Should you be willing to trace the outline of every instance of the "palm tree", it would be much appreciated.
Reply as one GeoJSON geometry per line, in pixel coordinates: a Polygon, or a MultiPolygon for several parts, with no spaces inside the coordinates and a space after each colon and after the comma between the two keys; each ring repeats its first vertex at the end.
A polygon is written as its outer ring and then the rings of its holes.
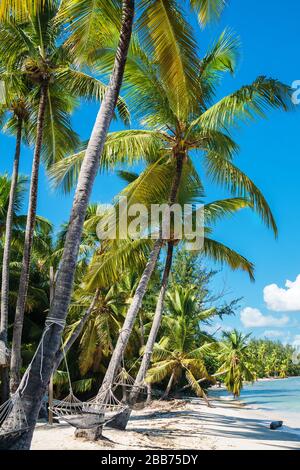
{"type": "MultiPolygon", "coordinates": [[[[209,236],[211,232],[211,225],[224,216],[230,215],[239,210],[246,207],[252,207],[251,203],[245,199],[241,198],[232,198],[211,203],[204,206],[204,216],[206,224],[203,251],[205,255],[217,261],[226,262],[233,269],[242,269],[247,272],[252,280],[253,278],[253,265],[240,255],[231,249],[212,239],[209,236]]],[[[167,252],[162,281],[151,328],[140,366],[130,398],[131,406],[137,400],[141,386],[144,382],[149,367],[154,346],[158,333],[162,319],[165,298],[172,264],[174,244],[180,242],[170,239],[167,244],[167,252]]],[[[203,189],[195,169],[191,168],[188,170],[193,174],[194,180],[189,173],[183,175],[179,190],[178,201],[184,208],[184,205],[196,201],[200,202],[203,195],[203,189]]],[[[142,174],[132,185],[137,187],[135,198],[145,204],[145,197],[157,204],[157,193],[160,187],[159,180],[156,179],[153,171],[146,176],[142,174]],[[149,174],[151,177],[148,181],[149,174]]],[[[184,291],[187,297],[179,295],[181,290],[177,289],[173,304],[173,311],[176,312],[176,307],[182,314],[187,314],[189,306],[195,307],[195,300],[191,295],[191,290],[184,291]]],[[[121,415],[115,424],[123,429],[126,427],[130,414],[130,408],[121,415]]],[[[170,173],[170,167],[166,164],[167,170],[163,176],[162,181],[166,181],[165,177],[170,173]]],[[[160,197],[169,191],[164,184],[160,197]]],[[[206,314],[211,315],[210,310],[206,314]]],[[[123,192],[129,193],[128,189],[123,192]]]]}
{"type": "MultiPolygon", "coordinates": [[[[235,194],[249,197],[255,209],[276,234],[276,225],[267,203],[262,194],[252,181],[233,164],[232,160],[237,148],[227,131],[234,124],[256,114],[260,115],[267,108],[277,108],[288,109],[289,88],[275,80],[260,77],[251,84],[224,98],[217,103],[210,106],[215,94],[215,88],[222,72],[234,69],[236,54],[236,43],[232,35],[227,32],[223,33],[213,48],[203,60],[199,61],[195,55],[190,36],[177,37],[177,47],[165,50],[159,46],[159,34],[149,30],[149,40],[157,55],[151,64],[150,54],[140,50],[137,58],[129,57],[126,78],[134,85],[133,90],[139,89],[139,96],[132,99],[134,110],[151,129],[138,138],[144,141],[145,148],[150,148],[149,141],[155,145],[157,138],[161,138],[161,154],[166,158],[173,158],[176,164],[168,202],[173,204],[176,200],[182,172],[189,161],[190,153],[197,151],[202,154],[204,167],[210,177],[226,187],[235,194]],[[193,64],[200,64],[200,77],[193,68],[193,64]],[[173,58],[175,66],[171,67],[170,58],[173,54],[177,56],[173,58]],[[189,69],[185,62],[190,58],[189,69]]],[[[126,346],[133,325],[161,249],[160,239],[154,247],[130,308],[103,383],[103,389],[111,386],[122,355],[126,346]]],[[[169,247],[169,258],[171,258],[171,247],[169,247]]],[[[75,166],[81,162],[72,161],[75,166]]]]}
{"type": "MultiPolygon", "coordinates": [[[[6,124],[4,128],[16,135],[16,142],[10,188],[9,201],[6,216],[5,241],[3,253],[2,268],[1,297],[1,306],[0,311],[1,315],[0,336],[0,340],[5,348],[7,348],[8,303],[9,287],[9,269],[11,250],[14,210],[15,200],[17,191],[19,172],[19,164],[20,158],[22,137],[26,131],[30,110],[30,105],[24,96],[14,93],[14,90],[10,90],[12,84],[6,84],[5,89],[5,99],[0,108],[0,113],[2,120],[6,119],[6,124]]],[[[2,382],[3,394],[3,398],[8,397],[8,386],[3,376],[2,382]],[[3,391],[6,387],[6,392],[3,391]]]]}
{"type": "MultiPolygon", "coordinates": [[[[66,245],[61,266],[59,284],[62,288],[57,289],[50,313],[54,318],[53,311],[56,318],[64,319],[67,313],[68,304],[70,300],[71,291],[81,233],[89,197],[97,169],[97,160],[101,154],[109,125],[113,116],[114,108],[116,104],[122,81],[131,36],[134,12],[134,1],[122,1],[123,11],[119,44],[115,60],[115,64],[110,83],[98,115],[81,170],[76,193],[72,210],[66,245]]],[[[224,5],[224,0],[196,0],[191,3],[198,8],[203,19],[208,18],[211,13],[208,5],[224,5]]],[[[52,342],[52,348],[49,344],[45,350],[47,356],[52,357],[59,346],[60,327],[54,336],[57,341],[52,342]]],[[[31,421],[35,422],[39,403],[28,400],[27,410],[31,421]]],[[[28,434],[25,445],[24,440],[20,439],[19,445],[28,446],[32,436],[28,434]]],[[[46,371],[46,383],[50,376],[51,370],[46,371]]],[[[220,14],[220,9],[213,9],[213,13],[220,14]]],[[[45,388],[45,384],[39,388],[45,388]]],[[[11,2],[6,1],[5,5],[11,2]]]]}
{"type": "MultiPolygon", "coordinates": [[[[255,209],[267,225],[277,232],[276,224],[266,201],[261,192],[250,179],[233,164],[233,157],[237,150],[237,146],[228,133],[229,127],[256,115],[261,116],[267,108],[287,109],[289,100],[289,88],[276,80],[260,77],[250,84],[213,104],[216,88],[223,72],[234,70],[237,56],[237,40],[226,30],[210,51],[202,60],[198,60],[190,28],[185,23],[178,9],[173,23],[166,18],[162,29],[162,22],[149,21],[155,17],[153,10],[157,5],[151,4],[143,15],[144,26],[148,31],[149,50],[144,51],[139,47],[135,55],[129,56],[125,76],[128,84],[128,99],[132,102],[133,110],[151,130],[135,131],[126,131],[117,135],[126,141],[128,158],[134,158],[138,147],[140,156],[142,147],[148,152],[157,147],[160,140],[160,158],[173,159],[176,163],[176,168],[171,175],[173,179],[170,189],[168,203],[176,201],[178,187],[183,169],[188,164],[191,152],[198,152],[202,157],[204,169],[211,178],[227,188],[235,195],[249,197],[255,209]],[[161,34],[164,28],[168,33],[169,48],[164,48],[161,41],[166,34],[161,34]],[[134,92],[139,89],[138,97],[134,92]]],[[[107,387],[111,385],[147,288],[148,283],[161,250],[161,240],[157,240],[130,307],[102,387],[107,387]]],[[[62,175],[70,180],[77,176],[84,153],[72,157],[63,162],[61,167],[62,175]]],[[[101,69],[111,66],[111,53],[103,50],[99,56],[101,69]]],[[[170,181],[170,175],[165,181],[170,181]]]]}
{"type": "Polygon", "coordinates": [[[8,342],[8,310],[9,288],[9,269],[11,246],[13,235],[13,230],[18,226],[19,218],[17,214],[20,208],[21,201],[24,194],[25,179],[18,180],[18,172],[20,149],[20,142],[21,138],[20,131],[20,126],[18,126],[18,131],[16,148],[13,173],[11,182],[5,177],[0,178],[1,197],[0,233],[1,239],[5,235],[5,239],[2,256],[3,261],[2,266],[1,312],[0,335],[0,356],[1,388],[1,402],[5,402],[9,396],[9,377],[7,365],[9,361],[8,342]]]}
{"type": "MultiPolygon", "coordinates": [[[[71,129],[69,116],[76,103],[75,98],[80,97],[102,99],[106,88],[102,82],[79,70],[76,61],[76,56],[61,38],[66,25],[63,21],[59,21],[59,2],[47,0],[43,4],[43,8],[30,15],[17,21],[2,20],[0,27],[0,36],[1,40],[0,55],[4,61],[7,55],[5,75],[13,80],[16,75],[20,75],[27,81],[31,91],[32,100],[37,104],[37,111],[31,122],[31,141],[35,140],[35,148],[32,169],[26,234],[24,248],[23,265],[21,275],[13,338],[11,368],[11,386],[13,391],[19,383],[20,359],[20,349],[24,311],[28,285],[28,278],[36,211],[38,185],[39,165],[42,154],[47,166],[60,159],[65,154],[75,149],[79,143],[78,137],[71,129]],[[45,125],[49,131],[44,135],[45,125]]],[[[118,108],[125,121],[128,116],[123,102],[119,99],[118,108]]]]}
{"type": "Polygon", "coordinates": [[[165,378],[169,377],[166,389],[164,394],[164,398],[168,397],[172,388],[181,378],[184,372],[184,374],[188,382],[197,395],[207,400],[204,392],[197,381],[202,378],[210,379],[210,376],[206,369],[205,362],[205,355],[214,347],[212,343],[200,339],[193,320],[182,312],[180,315],[168,315],[165,320],[163,335],[160,341],[155,344],[152,357],[153,365],[148,371],[146,381],[152,383],[160,382],[165,378]]]}
{"type": "MultiPolygon", "coordinates": [[[[6,353],[8,350],[7,336],[8,328],[8,313],[15,307],[17,294],[16,288],[20,274],[26,222],[26,215],[20,214],[20,210],[25,198],[27,190],[27,178],[19,176],[15,192],[12,219],[10,251],[12,255],[12,260],[8,266],[10,277],[9,291],[7,292],[9,309],[7,311],[7,317],[1,316],[1,332],[5,334],[6,341],[0,341],[1,361],[1,398],[4,402],[9,392],[9,380],[6,353]]],[[[11,196],[11,181],[5,176],[0,176],[0,204],[1,208],[0,215],[0,259],[4,258],[6,248],[7,216],[10,210],[11,196]]],[[[52,226],[43,218],[37,216],[37,222],[34,235],[34,259],[41,253],[45,254],[45,247],[47,243],[47,238],[52,226]]],[[[29,296],[26,307],[28,311],[31,307],[34,302],[33,295],[39,295],[37,290],[33,291],[31,285],[29,288],[29,296]]],[[[13,124],[13,120],[6,124],[13,124]]],[[[2,271],[6,269],[2,264],[2,271]]],[[[3,271],[1,275],[3,279],[3,271]]],[[[34,268],[37,269],[37,264],[34,268]]]]}
{"type": "Polygon", "coordinates": [[[29,374],[29,379],[26,389],[23,394],[23,398],[27,419],[30,424],[32,431],[25,436],[17,437],[12,444],[12,448],[29,448],[32,437],[32,432],[36,421],[43,396],[51,375],[55,356],[59,348],[62,331],[62,323],[66,316],[71,294],[78,252],[85,215],[99,160],[110,123],[113,117],[121,86],[131,34],[134,14],[134,0],[125,0],[121,3],[123,7],[122,16],[122,22],[119,45],[110,82],[108,86],[98,114],[85,156],[79,178],[70,220],[63,256],[57,278],[55,293],[49,314],[51,321],[47,328],[48,333],[44,339],[43,358],[43,380],[41,381],[39,361],[40,351],[32,365],[29,374]]]}
{"type": "Polygon", "coordinates": [[[228,391],[233,392],[234,398],[239,397],[244,381],[253,381],[255,378],[251,369],[251,360],[248,347],[248,339],[250,335],[244,335],[236,330],[223,333],[224,341],[219,343],[220,351],[218,354],[218,359],[221,363],[221,365],[216,373],[218,374],[223,373],[225,374],[224,382],[228,391]]]}

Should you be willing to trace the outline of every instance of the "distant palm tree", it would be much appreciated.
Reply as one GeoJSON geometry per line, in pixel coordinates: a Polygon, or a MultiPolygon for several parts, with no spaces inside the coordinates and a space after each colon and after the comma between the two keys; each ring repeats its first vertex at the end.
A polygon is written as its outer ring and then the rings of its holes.
{"type": "MultiPolygon", "coordinates": [[[[159,342],[154,345],[152,360],[153,364],[147,374],[146,381],[151,383],[160,382],[168,376],[169,380],[164,394],[164,398],[168,397],[173,386],[185,375],[189,384],[198,396],[203,397],[207,401],[206,396],[198,381],[199,379],[204,378],[210,379],[210,376],[206,369],[205,362],[205,355],[212,350],[215,345],[203,340],[201,345],[201,337],[195,330],[195,325],[193,319],[182,312],[181,314],[171,315],[166,315],[163,327],[163,336],[159,342]]],[[[199,322],[201,317],[201,313],[199,313],[199,322]]],[[[211,311],[211,315],[215,314],[211,311]]]]}
{"type": "Polygon", "coordinates": [[[251,370],[251,359],[250,352],[248,348],[248,339],[250,335],[244,335],[236,330],[223,333],[224,340],[219,345],[220,350],[218,354],[218,359],[221,363],[221,365],[215,374],[225,373],[224,382],[228,391],[232,392],[235,398],[239,396],[243,385],[244,380],[251,382],[256,378],[251,370]]]}

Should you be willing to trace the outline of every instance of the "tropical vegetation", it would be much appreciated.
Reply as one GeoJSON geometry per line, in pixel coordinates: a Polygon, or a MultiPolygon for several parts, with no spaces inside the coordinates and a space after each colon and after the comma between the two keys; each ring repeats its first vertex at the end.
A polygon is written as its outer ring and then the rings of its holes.
{"type": "Polygon", "coordinates": [[[202,26],[220,17],[225,5],[225,0],[191,0],[185,4],[172,0],[36,0],[26,1],[4,0],[0,6],[0,78],[2,82],[0,117],[2,130],[16,139],[12,175],[0,175],[1,330],[0,343],[1,401],[12,400],[11,416],[18,412],[14,397],[21,400],[28,432],[14,433],[14,419],[5,421],[11,449],[29,449],[42,401],[53,381],[56,398],[62,398],[70,384],[76,393],[85,398],[111,390],[119,374],[132,380],[131,393],[122,393],[127,406],[121,428],[126,427],[130,413],[137,400],[157,395],[165,399],[177,393],[194,393],[209,403],[206,388],[220,380],[235,397],[239,396],[244,382],[267,376],[285,377],[300,372],[292,363],[293,347],[262,340],[255,340],[238,331],[214,331],[214,325],[238,310],[240,299],[226,300],[215,292],[210,282],[217,274],[206,267],[208,262],[243,271],[254,281],[254,264],[241,254],[214,237],[214,228],[223,218],[230,218],[234,231],[239,232],[234,213],[251,210],[277,235],[276,221],[263,194],[250,177],[239,169],[235,161],[239,148],[231,133],[239,125],[265,116],[269,110],[289,110],[290,88],[275,78],[261,76],[221,99],[223,75],[237,71],[240,46],[238,37],[226,28],[203,56],[199,54],[195,31],[190,22],[186,7],[190,7],[202,26]],[[193,218],[200,203],[204,207],[203,245],[190,253],[188,237],[178,237],[172,216],[170,233],[165,237],[165,218],[149,228],[137,240],[128,233],[112,240],[98,238],[99,229],[111,221],[112,207],[120,214],[121,200],[126,195],[129,210],[137,203],[148,209],[155,204],[191,206],[193,218]],[[70,218],[55,232],[50,222],[38,215],[39,174],[42,165],[55,191],[75,191],[70,218]],[[118,172],[124,186],[108,210],[90,200],[96,175],[108,171],[118,172]],[[72,113],[92,100],[100,105],[88,142],[82,142],[72,124],[72,113]],[[228,193],[224,199],[207,199],[204,175],[228,193]],[[28,176],[21,175],[19,169],[24,145],[32,149],[32,173],[28,176]],[[118,121],[118,131],[110,130],[113,119],[118,121]]]}

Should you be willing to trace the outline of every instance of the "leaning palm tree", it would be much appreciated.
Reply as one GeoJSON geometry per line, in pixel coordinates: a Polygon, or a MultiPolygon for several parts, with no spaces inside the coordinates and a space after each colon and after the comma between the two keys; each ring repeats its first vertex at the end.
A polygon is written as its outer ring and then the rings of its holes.
{"type": "MultiPolygon", "coordinates": [[[[70,300],[76,262],[85,214],[98,166],[98,160],[101,154],[117,100],[122,82],[132,30],[135,7],[133,0],[122,0],[122,20],[120,30],[120,38],[114,64],[111,80],[103,101],[93,130],[80,173],[69,225],[65,248],[58,280],[58,288],[55,293],[49,316],[51,320],[51,334],[44,349],[44,357],[48,367],[44,369],[43,381],[37,388],[36,384],[31,391],[29,385],[25,399],[26,407],[25,412],[31,427],[35,425],[43,393],[46,387],[52,371],[51,364],[59,347],[62,327],[57,323],[65,320],[70,300]]],[[[31,440],[32,433],[28,433],[26,437],[17,438],[12,447],[29,448],[31,440]]],[[[192,3],[201,9],[210,3],[222,5],[224,0],[198,0],[192,3]]],[[[30,374],[34,383],[34,377],[39,375],[39,366],[35,363],[31,367],[30,374]]]]}
{"type": "Polygon", "coordinates": [[[233,393],[234,398],[239,397],[244,381],[254,382],[252,381],[256,378],[251,370],[251,363],[250,352],[248,349],[248,341],[249,335],[244,335],[236,330],[223,333],[224,340],[219,345],[220,351],[218,355],[218,360],[222,363],[216,373],[218,374],[225,373],[224,382],[229,392],[233,393]]]}
{"type": "MultiPolygon", "coordinates": [[[[42,155],[47,166],[61,158],[66,153],[77,147],[79,143],[78,137],[71,128],[70,121],[70,113],[74,107],[77,97],[101,99],[106,91],[103,83],[78,69],[76,56],[62,40],[62,34],[66,25],[64,21],[59,19],[59,1],[43,1],[43,7],[32,14],[13,21],[3,20],[0,25],[0,57],[4,60],[8,56],[3,76],[12,80],[21,75],[31,89],[31,97],[36,106],[36,110],[31,121],[31,141],[35,141],[35,149],[33,159],[26,234],[24,247],[23,266],[20,278],[20,283],[13,337],[11,367],[11,387],[14,391],[19,383],[20,375],[20,350],[23,320],[28,284],[28,278],[36,211],[40,160],[42,155]],[[46,126],[49,132],[43,132],[46,126]]],[[[121,114],[126,121],[128,116],[124,103],[119,100],[118,106],[121,114]]]]}
{"type": "Polygon", "coordinates": [[[66,316],[70,298],[84,218],[97,169],[99,160],[109,126],[114,114],[114,110],[120,91],[133,22],[134,0],[125,0],[122,2],[123,12],[119,46],[116,56],[115,64],[109,85],[106,91],[91,137],[79,177],[78,184],[73,206],[63,255],[57,280],[57,284],[49,315],[49,322],[47,328],[48,334],[44,337],[42,382],[40,378],[39,351],[28,372],[30,377],[23,395],[26,416],[31,428],[30,432],[25,435],[16,437],[11,444],[11,448],[29,448],[31,442],[33,429],[36,422],[41,402],[52,372],[54,359],[59,348],[62,329],[62,322],[66,316]],[[35,375],[38,381],[34,380],[35,375]]]}
{"type": "MultiPolygon", "coordinates": [[[[166,51],[161,47],[160,36],[154,24],[147,37],[149,44],[149,50],[139,49],[135,57],[130,56],[127,63],[128,100],[133,103],[133,110],[151,130],[145,130],[142,135],[133,130],[122,134],[127,141],[139,140],[140,145],[149,150],[151,141],[153,147],[159,138],[161,142],[160,158],[171,158],[176,162],[174,171],[169,175],[168,182],[172,176],[168,201],[170,205],[177,200],[178,190],[182,174],[195,152],[201,157],[204,169],[213,180],[225,187],[235,195],[249,197],[255,209],[267,225],[277,232],[276,224],[266,201],[261,192],[250,179],[233,164],[233,157],[237,150],[237,146],[229,134],[229,129],[240,122],[262,116],[267,109],[277,108],[287,110],[289,101],[289,88],[277,80],[259,77],[252,83],[213,104],[216,88],[223,72],[234,70],[237,56],[237,42],[230,32],[224,32],[208,54],[201,61],[197,57],[189,26],[182,27],[182,17],[178,24],[168,24],[168,31],[173,30],[173,38],[176,43],[166,51]],[[170,57],[175,65],[171,68],[170,57]],[[180,29],[181,35],[174,33],[180,29]],[[139,89],[138,97],[134,92],[139,89]]],[[[157,239],[130,308],[103,383],[104,388],[111,386],[122,355],[128,341],[131,329],[142,302],[150,278],[162,247],[162,239],[157,239]]],[[[69,160],[71,175],[80,165],[82,156],[78,155],[69,160]]],[[[101,53],[101,65],[111,63],[110,52],[101,53]]],[[[134,149],[128,145],[128,154],[134,149]]],[[[149,11],[145,17],[152,16],[149,11]]],[[[145,18],[145,28],[148,23],[145,18]]]]}
{"type": "MultiPolygon", "coordinates": [[[[210,237],[213,224],[224,216],[230,215],[243,208],[252,207],[252,203],[244,198],[231,198],[226,200],[216,201],[204,206],[204,217],[206,225],[204,231],[204,242],[201,252],[215,261],[226,263],[233,269],[244,269],[249,275],[253,280],[253,265],[233,250],[210,237]]],[[[160,290],[150,332],[147,341],[141,363],[130,398],[131,406],[137,400],[140,389],[144,382],[149,367],[154,346],[162,320],[164,305],[172,263],[174,246],[182,241],[172,238],[174,232],[171,228],[171,238],[167,242],[167,252],[160,290]]],[[[131,197],[127,200],[131,203],[139,201],[146,207],[152,203],[161,203],[165,201],[168,193],[168,185],[165,183],[174,163],[172,161],[166,164],[159,165],[155,164],[150,166],[151,171],[147,170],[130,184],[123,192],[131,197]]],[[[178,192],[178,202],[182,208],[187,204],[200,202],[203,195],[203,189],[196,171],[190,162],[189,172],[185,169],[178,192]]],[[[115,424],[124,429],[130,416],[130,408],[120,416],[115,424]]],[[[90,269],[92,283],[96,278],[97,269],[101,271],[101,263],[94,266],[92,262],[90,269]]],[[[126,172],[128,179],[132,179],[135,176],[126,172]]],[[[130,336],[131,331],[127,325],[126,334],[130,336]]],[[[183,244],[188,240],[183,238],[183,244]]],[[[184,233],[184,226],[182,232],[184,233]]]]}

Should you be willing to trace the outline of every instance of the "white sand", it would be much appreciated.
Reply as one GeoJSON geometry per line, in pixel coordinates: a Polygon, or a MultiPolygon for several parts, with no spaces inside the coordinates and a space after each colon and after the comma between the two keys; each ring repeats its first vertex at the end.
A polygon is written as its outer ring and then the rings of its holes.
{"type": "Polygon", "coordinates": [[[91,442],[74,438],[74,428],[64,424],[51,426],[39,424],[34,434],[32,445],[32,449],[59,450],[144,449],[195,449],[199,450],[216,449],[267,449],[271,450],[292,449],[300,449],[300,435],[296,433],[296,428],[300,432],[300,424],[289,422],[294,432],[289,432],[287,427],[280,430],[273,431],[269,429],[270,422],[277,418],[284,418],[245,406],[240,403],[227,400],[217,400],[213,402],[214,408],[209,408],[197,399],[192,399],[187,403],[180,401],[160,403],[154,402],[150,408],[133,412],[126,431],[121,431],[105,428],[103,434],[106,439],[96,442],[91,442]]]}

